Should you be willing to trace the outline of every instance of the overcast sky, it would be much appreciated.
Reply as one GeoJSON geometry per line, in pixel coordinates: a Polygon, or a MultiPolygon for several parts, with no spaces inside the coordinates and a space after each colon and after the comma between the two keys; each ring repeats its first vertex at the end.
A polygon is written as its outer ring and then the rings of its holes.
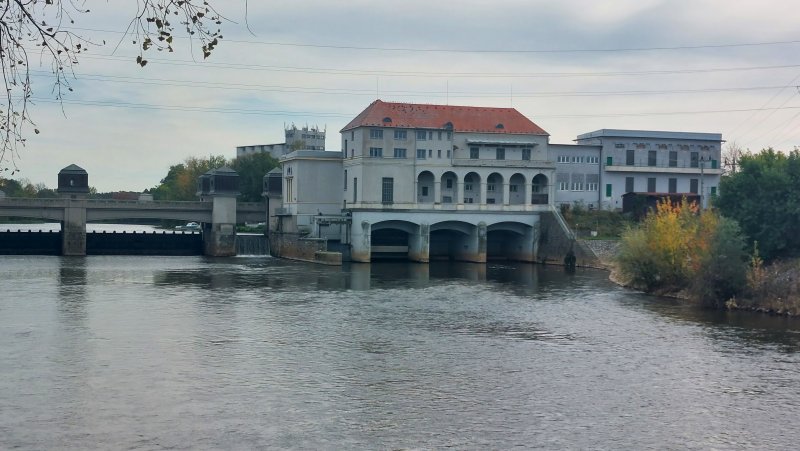
{"type": "Polygon", "coordinates": [[[795,1],[648,0],[476,1],[417,1],[250,1],[245,15],[245,0],[208,0],[230,21],[223,24],[224,40],[205,62],[187,39],[175,39],[175,54],[149,52],[147,67],[136,66],[137,47],[121,35],[135,11],[135,1],[87,0],[91,13],[76,16],[75,31],[106,45],[91,48],[75,68],[74,90],[61,106],[53,103],[46,68],[35,67],[33,116],[42,134],[30,136],[16,163],[22,177],[54,187],[58,170],[73,163],[88,170],[90,183],[100,191],[138,191],[158,185],[170,166],[190,156],[222,155],[234,158],[236,146],[282,142],[284,126],[292,124],[327,128],[327,150],[340,150],[340,128],[377,98],[387,101],[505,107],[512,106],[550,133],[550,143],[570,143],[579,134],[603,128],[618,128],[723,133],[723,139],[754,151],[769,146],[788,151],[800,144],[800,12],[795,1]]]}

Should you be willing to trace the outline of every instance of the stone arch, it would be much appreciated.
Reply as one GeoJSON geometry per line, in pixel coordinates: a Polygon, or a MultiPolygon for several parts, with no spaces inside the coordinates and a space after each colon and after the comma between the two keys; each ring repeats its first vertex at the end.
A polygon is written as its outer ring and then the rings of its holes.
{"type": "Polygon", "coordinates": [[[503,192],[504,177],[499,173],[493,172],[486,178],[486,204],[494,204],[501,205],[504,203],[503,192]]]}
{"type": "Polygon", "coordinates": [[[473,203],[478,204],[482,203],[481,194],[481,182],[482,184],[481,176],[476,172],[470,172],[464,175],[464,203],[467,204],[473,203]]]}
{"type": "Polygon", "coordinates": [[[549,190],[549,180],[545,175],[540,173],[533,177],[532,181],[531,190],[531,204],[548,204],[549,202],[548,196],[549,190]]]}
{"type": "Polygon", "coordinates": [[[472,261],[480,260],[478,257],[479,251],[478,226],[466,222],[455,220],[450,220],[437,223],[430,226],[429,249],[430,260],[441,260],[445,259],[449,260],[472,261]]]}
{"type": "Polygon", "coordinates": [[[395,259],[404,259],[408,258],[410,237],[417,232],[419,226],[411,222],[395,220],[389,220],[376,223],[371,225],[370,236],[370,260],[395,259]]]}
{"type": "Polygon", "coordinates": [[[417,177],[417,203],[433,203],[435,198],[434,188],[435,182],[435,178],[432,172],[426,170],[419,173],[417,177]]]}
{"type": "Polygon", "coordinates": [[[525,183],[526,181],[524,175],[516,173],[509,178],[509,204],[514,205],[524,205],[526,202],[525,183]]]}
{"type": "Polygon", "coordinates": [[[440,202],[443,204],[453,204],[458,202],[458,177],[453,171],[447,171],[442,174],[440,181],[440,185],[441,197],[440,202]]]}
{"type": "Polygon", "coordinates": [[[534,231],[531,225],[518,222],[507,221],[493,224],[487,227],[487,259],[502,259],[526,261],[534,261],[534,231]]]}

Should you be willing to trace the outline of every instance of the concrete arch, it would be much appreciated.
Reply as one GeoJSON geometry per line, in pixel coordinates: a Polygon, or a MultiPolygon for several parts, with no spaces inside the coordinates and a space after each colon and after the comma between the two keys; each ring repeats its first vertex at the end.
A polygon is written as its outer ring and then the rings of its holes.
{"type": "Polygon", "coordinates": [[[476,225],[465,222],[459,221],[445,221],[433,224],[429,227],[431,232],[437,231],[446,230],[456,231],[468,235],[474,232],[476,225]]]}
{"type": "Polygon", "coordinates": [[[532,178],[531,189],[531,204],[548,204],[549,184],[549,180],[546,175],[539,173],[532,178]]]}
{"type": "Polygon", "coordinates": [[[419,225],[412,222],[399,220],[388,220],[375,223],[371,225],[371,229],[373,232],[378,230],[389,229],[394,229],[402,231],[409,234],[413,233],[417,233],[419,229],[419,225]]]}
{"type": "Polygon", "coordinates": [[[441,195],[440,202],[443,204],[452,204],[458,202],[458,176],[452,171],[445,171],[440,178],[440,187],[441,195]]]}
{"type": "Polygon", "coordinates": [[[495,204],[502,205],[504,202],[504,177],[498,172],[493,172],[486,178],[486,204],[495,204]]]}
{"type": "Polygon", "coordinates": [[[493,224],[487,228],[487,259],[505,259],[531,262],[535,261],[536,247],[535,233],[534,228],[530,225],[517,222],[506,221],[493,224]]]}
{"type": "Polygon", "coordinates": [[[498,231],[507,231],[522,235],[532,229],[531,225],[518,222],[504,221],[505,222],[500,222],[487,226],[487,232],[498,231]]]}
{"type": "Polygon", "coordinates": [[[417,203],[433,203],[435,198],[435,177],[431,171],[426,170],[421,172],[417,175],[417,203]]]}
{"type": "Polygon", "coordinates": [[[464,203],[467,204],[473,203],[478,204],[482,203],[481,192],[481,187],[482,179],[479,173],[472,171],[465,174],[463,179],[464,187],[464,203]]]}
{"type": "Polygon", "coordinates": [[[526,194],[526,180],[523,174],[515,173],[509,179],[509,204],[514,205],[521,205],[525,204],[527,195],[526,194]]]}

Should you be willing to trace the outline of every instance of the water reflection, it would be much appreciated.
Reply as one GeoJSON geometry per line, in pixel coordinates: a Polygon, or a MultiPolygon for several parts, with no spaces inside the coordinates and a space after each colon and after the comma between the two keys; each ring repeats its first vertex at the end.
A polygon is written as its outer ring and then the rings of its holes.
{"type": "Polygon", "coordinates": [[[86,314],[86,307],[87,265],[86,258],[82,257],[64,257],[60,260],[58,284],[59,296],[58,308],[62,315],[73,320],[85,320],[86,314]]]}

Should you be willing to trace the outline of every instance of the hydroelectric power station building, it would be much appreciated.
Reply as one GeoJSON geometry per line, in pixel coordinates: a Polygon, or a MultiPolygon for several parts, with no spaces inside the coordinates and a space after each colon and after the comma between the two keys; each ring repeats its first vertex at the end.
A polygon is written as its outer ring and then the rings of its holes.
{"type": "Polygon", "coordinates": [[[377,99],[341,130],[341,151],[297,150],[281,157],[281,169],[265,176],[265,193],[270,201],[269,235],[271,252],[277,256],[330,263],[346,260],[368,262],[378,258],[404,258],[421,263],[440,258],[483,263],[492,257],[523,261],[559,261],[572,249],[581,259],[583,254],[557,209],[579,202],[590,208],[619,209],[624,190],[666,188],[664,192],[696,192],[700,186],[714,193],[721,173],[718,164],[722,139],[720,134],[602,130],[579,136],[576,145],[550,145],[548,133],[515,109],[383,102],[377,99]]]}

